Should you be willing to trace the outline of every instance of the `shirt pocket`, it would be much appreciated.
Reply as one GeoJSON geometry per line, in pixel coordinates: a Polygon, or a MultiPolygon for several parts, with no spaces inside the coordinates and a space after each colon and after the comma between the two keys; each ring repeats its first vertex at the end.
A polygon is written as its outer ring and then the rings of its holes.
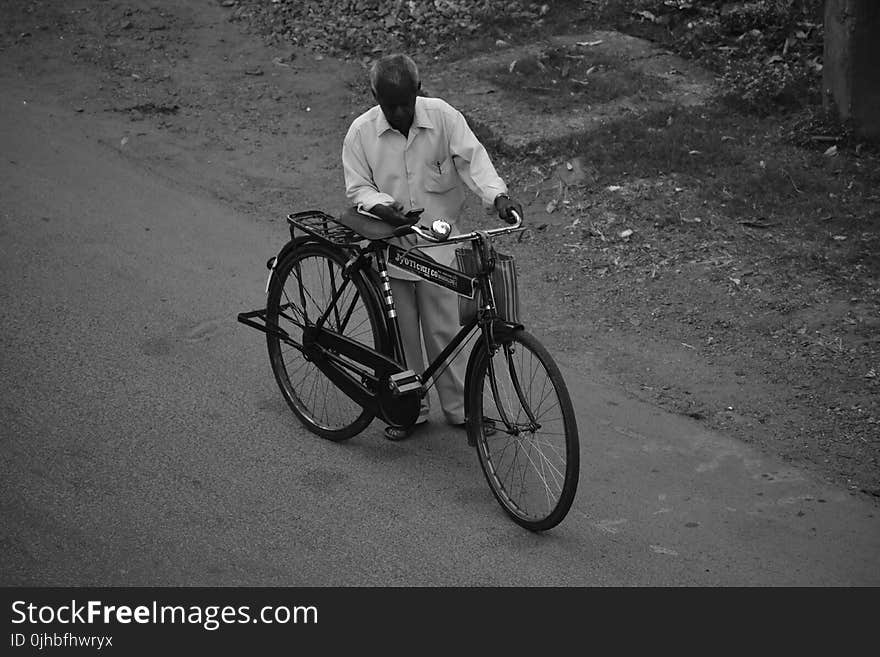
{"type": "Polygon", "coordinates": [[[424,188],[426,192],[439,193],[444,193],[450,191],[458,185],[459,181],[459,176],[454,166],[453,159],[451,156],[443,160],[436,160],[426,163],[426,170],[424,180],[424,188]]]}

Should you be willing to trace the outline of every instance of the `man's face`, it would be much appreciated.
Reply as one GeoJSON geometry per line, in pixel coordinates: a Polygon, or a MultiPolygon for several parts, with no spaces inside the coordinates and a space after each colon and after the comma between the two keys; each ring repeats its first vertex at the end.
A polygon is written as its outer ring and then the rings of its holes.
{"type": "Polygon", "coordinates": [[[380,82],[374,94],[376,100],[391,127],[406,135],[414,120],[416,98],[418,93],[418,85],[408,84],[400,86],[385,84],[380,82]]]}

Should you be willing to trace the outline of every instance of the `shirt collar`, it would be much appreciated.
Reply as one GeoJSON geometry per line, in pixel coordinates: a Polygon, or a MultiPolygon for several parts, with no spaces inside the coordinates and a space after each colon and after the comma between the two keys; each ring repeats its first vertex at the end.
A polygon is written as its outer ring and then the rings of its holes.
{"type": "MultiPolygon", "coordinates": [[[[416,97],[415,115],[413,121],[413,127],[431,129],[435,128],[425,109],[422,97],[416,97]]],[[[381,107],[377,106],[376,132],[377,136],[380,136],[389,130],[393,129],[388,122],[381,107]]]]}

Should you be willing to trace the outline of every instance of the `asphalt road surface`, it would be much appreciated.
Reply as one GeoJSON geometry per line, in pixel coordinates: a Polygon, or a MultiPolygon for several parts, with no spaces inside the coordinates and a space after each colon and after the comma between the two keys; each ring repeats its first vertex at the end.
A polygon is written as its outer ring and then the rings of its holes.
{"type": "Polygon", "coordinates": [[[262,306],[266,258],[285,241],[279,224],[259,223],[163,172],[131,162],[78,115],[10,93],[0,96],[0,238],[3,389],[0,462],[0,585],[237,585],[286,586],[363,585],[687,586],[880,585],[880,523],[876,506],[731,440],[706,431],[688,418],[672,415],[595,384],[562,361],[580,425],[582,473],[573,509],[562,525],[542,535],[530,534],[508,520],[492,496],[463,434],[435,421],[431,429],[402,444],[383,440],[379,421],[348,443],[332,444],[302,430],[272,381],[262,334],[236,323],[236,313],[262,306]]]}

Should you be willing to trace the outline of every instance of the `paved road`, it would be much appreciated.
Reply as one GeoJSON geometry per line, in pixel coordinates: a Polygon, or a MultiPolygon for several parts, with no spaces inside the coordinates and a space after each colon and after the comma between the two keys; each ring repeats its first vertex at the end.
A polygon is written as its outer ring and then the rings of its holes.
{"type": "Polygon", "coordinates": [[[582,439],[582,482],[571,514],[558,529],[534,536],[508,521],[492,497],[463,435],[436,427],[406,443],[384,441],[378,422],[347,444],[328,443],[301,430],[274,387],[261,335],[235,322],[235,313],[261,305],[265,258],[284,241],[277,224],[258,223],[184,184],[127,160],[99,129],[73,113],[8,95],[0,97],[0,238],[3,389],[0,462],[0,584],[5,585],[657,585],[880,585],[880,520],[875,506],[678,417],[593,384],[579,368],[562,363],[576,406],[582,439]]]}

